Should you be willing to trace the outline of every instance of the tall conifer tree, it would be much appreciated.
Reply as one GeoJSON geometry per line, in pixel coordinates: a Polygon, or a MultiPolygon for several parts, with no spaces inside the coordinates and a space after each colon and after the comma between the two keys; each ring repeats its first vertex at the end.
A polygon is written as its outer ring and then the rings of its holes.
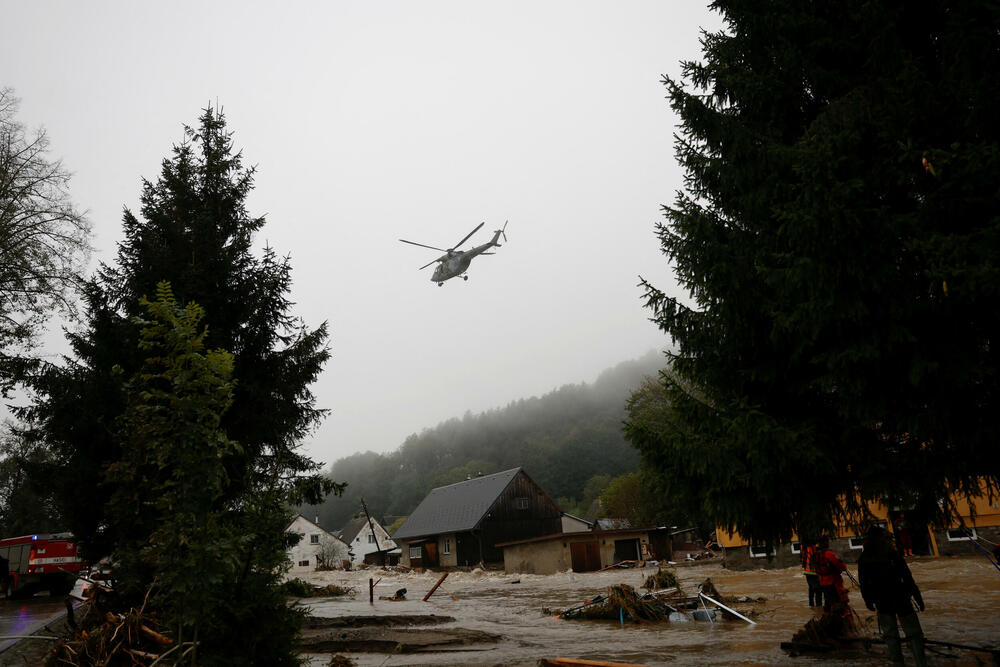
{"type": "Polygon", "coordinates": [[[665,293],[646,282],[648,305],[675,345],[661,393],[647,389],[633,397],[627,435],[673,494],[695,501],[711,518],[755,541],[786,539],[798,528],[814,527],[837,516],[864,517],[864,500],[887,498],[916,506],[931,518],[948,491],[975,492],[983,480],[995,488],[1000,470],[997,421],[1000,314],[1000,127],[994,119],[1000,104],[1000,11],[994,3],[940,1],[815,3],[720,0],[711,6],[726,19],[723,30],[703,36],[704,62],[683,62],[683,81],[665,80],[671,105],[683,120],[675,148],[687,182],[658,228],[659,239],[690,299],[665,293]]]}
{"type": "Polygon", "coordinates": [[[226,514],[227,530],[243,536],[237,578],[215,584],[226,586],[231,618],[217,619],[232,632],[204,640],[229,645],[230,657],[238,664],[278,664],[289,651],[296,624],[276,630],[274,626],[292,618],[275,586],[285,559],[284,531],[290,506],[319,502],[326,493],[341,488],[320,475],[318,465],[297,451],[301,440],[323,417],[309,388],[328,358],[326,323],[311,330],[290,313],[291,264],[268,248],[257,258],[251,246],[265,219],[249,215],[244,203],[253,186],[253,169],[244,167],[220,110],[205,109],[197,128],[186,128],[186,138],[163,163],[157,182],[143,181],[140,216],[124,211],[124,236],[114,265],[103,264],[85,289],[86,327],[70,336],[74,356],[61,366],[48,368],[34,382],[40,399],[29,413],[36,427],[35,435],[55,453],[60,464],[46,472],[60,496],[62,511],[90,558],[106,554],[135,536],[116,533],[123,524],[109,519],[108,506],[116,490],[115,476],[107,477],[108,465],[136,457],[123,455],[122,447],[134,445],[123,426],[127,400],[126,382],[141,370],[144,360],[134,319],[144,315],[141,298],[156,295],[158,283],[168,280],[178,303],[195,302],[205,310],[205,347],[233,353],[233,399],[221,422],[222,433],[240,446],[227,449],[223,460],[225,479],[215,509],[226,514]]]}

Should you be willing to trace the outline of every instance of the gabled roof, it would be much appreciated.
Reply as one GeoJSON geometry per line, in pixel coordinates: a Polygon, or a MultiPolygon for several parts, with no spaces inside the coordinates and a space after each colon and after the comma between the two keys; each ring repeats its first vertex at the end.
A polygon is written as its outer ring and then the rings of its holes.
{"type": "Polygon", "coordinates": [[[344,542],[350,543],[361,532],[362,528],[367,529],[368,522],[364,516],[356,516],[349,521],[340,531],[336,531],[337,536],[341,538],[344,542]]]}
{"type": "Polygon", "coordinates": [[[339,539],[337,536],[324,529],[315,522],[310,520],[301,514],[297,514],[288,525],[285,530],[288,532],[298,519],[301,519],[321,533],[324,533],[335,539],[339,539]]]}
{"type": "Polygon", "coordinates": [[[392,537],[396,540],[472,530],[476,528],[492,506],[522,469],[518,468],[476,478],[433,489],[417,507],[392,537]]]}

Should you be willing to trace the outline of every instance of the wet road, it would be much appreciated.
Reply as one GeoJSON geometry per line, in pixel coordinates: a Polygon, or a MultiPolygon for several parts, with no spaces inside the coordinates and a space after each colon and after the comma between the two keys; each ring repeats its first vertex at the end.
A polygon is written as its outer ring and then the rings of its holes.
{"type": "MultiPolygon", "coordinates": [[[[65,605],[62,596],[51,597],[46,594],[41,594],[31,598],[19,600],[0,599],[0,637],[29,634],[41,628],[53,619],[65,613],[65,605]]],[[[0,657],[5,648],[12,644],[13,640],[0,640],[0,657]]],[[[81,594],[83,584],[79,582],[71,594],[78,596],[81,594]]]]}
{"type": "MultiPolygon", "coordinates": [[[[757,626],[730,620],[713,624],[702,622],[633,625],[596,621],[566,621],[553,618],[555,613],[596,595],[612,584],[625,583],[637,588],[655,568],[620,570],[588,574],[562,573],[546,576],[475,572],[451,574],[427,604],[420,600],[440,575],[436,573],[404,574],[376,571],[314,573],[307,578],[317,583],[334,583],[356,587],[355,599],[316,600],[309,604],[316,616],[387,614],[435,614],[455,616],[457,622],[439,627],[457,627],[497,633],[506,637],[500,644],[476,647],[481,650],[426,655],[350,654],[361,665],[461,664],[466,665],[535,665],[538,658],[561,656],[654,665],[680,664],[703,665],[886,665],[885,647],[834,657],[792,657],[779,649],[815,612],[807,606],[806,582],[798,568],[731,572],[711,563],[676,569],[682,587],[692,592],[709,576],[723,595],[765,596],[767,602],[755,606],[757,626]],[[376,598],[407,587],[407,602],[382,602],[376,598]],[[369,576],[380,577],[374,606],[368,603],[367,584],[369,576]]],[[[985,558],[917,560],[910,565],[928,608],[920,617],[927,639],[974,645],[1000,644],[1000,574],[985,558]]],[[[963,652],[950,655],[931,654],[932,665],[977,664],[976,657],[989,660],[985,655],[963,652]]],[[[874,615],[865,609],[858,591],[851,589],[851,604],[874,636],[874,615]]],[[[311,656],[312,665],[326,665],[328,656],[311,656]]]]}

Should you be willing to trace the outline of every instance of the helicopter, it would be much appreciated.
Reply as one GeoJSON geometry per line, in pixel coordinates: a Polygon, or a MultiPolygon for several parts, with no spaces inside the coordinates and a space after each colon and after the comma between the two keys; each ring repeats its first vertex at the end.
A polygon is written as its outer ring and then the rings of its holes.
{"type": "Polygon", "coordinates": [[[483,254],[492,255],[487,250],[501,247],[498,241],[501,236],[507,241],[505,233],[507,222],[506,220],[503,228],[496,230],[491,240],[483,245],[477,246],[465,251],[457,251],[459,247],[481,228],[485,225],[485,221],[481,223],[453,247],[447,250],[403,239],[398,239],[402,242],[418,246],[445,252],[446,254],[420,267],[420,271],[435,263],[439,263],[430,279],[441,287],[446,280],[460,275],[464,280],[468,280],[466,272],[473,259],[477,256],[483,254]]]}

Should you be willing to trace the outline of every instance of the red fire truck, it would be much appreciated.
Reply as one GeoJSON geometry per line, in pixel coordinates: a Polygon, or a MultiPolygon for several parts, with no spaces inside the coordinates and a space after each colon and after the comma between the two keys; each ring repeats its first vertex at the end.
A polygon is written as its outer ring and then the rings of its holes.
{"type": "Polygon", "coordinates": [[[79,556],[71,533],[39,534],[0,539],[0,590],[8,597],[26,597],[47,589],[51,595],[63,595],[71,591],[76,580],[75,574],[87,567],[79,556]]]}

